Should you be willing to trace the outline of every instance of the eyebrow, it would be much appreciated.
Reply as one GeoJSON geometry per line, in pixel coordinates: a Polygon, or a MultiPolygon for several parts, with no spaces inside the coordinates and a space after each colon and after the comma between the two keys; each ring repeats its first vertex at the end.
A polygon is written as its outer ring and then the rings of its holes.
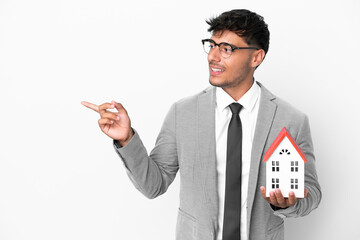
{"type": "Polygon", "coordinates": [[[235,48],[237,48],[237,45],[235,45],[231,43],[227,42],[223,42],[217,43],[214,39],[210,38],[211,40],[218,44],[226,44],[231,46],[235,48]]]}

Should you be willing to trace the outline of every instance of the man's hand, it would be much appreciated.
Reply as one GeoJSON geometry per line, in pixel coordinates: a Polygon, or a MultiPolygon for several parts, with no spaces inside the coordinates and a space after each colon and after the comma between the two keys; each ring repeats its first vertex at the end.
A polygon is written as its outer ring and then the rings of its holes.
{"type": "Polygon", "coordinates": [[[119,141],[121,146],[125,146],[130,140],[134,134],[131,128],[131,124],[130,119],[125,108],[121,104],[114,101],[110,103],[105,103],[99,106],[82,100],[81,104],[99,113],[101,118],[98,121],[99,126],[102,131],[111,138],[115,140],[119,141]],[[116,108],[117,112],[112,112],[107,109],[113,109],[116,108]]]}
{"type": "MultiPolygon", "coordinates": [[[[266,197],[266,190],[264,186],[260,186],[260,191],[264,199],[269,203],[277,207],[284,208],[292,206],[296,203],[298,199],[295,195],[293,191],[289,192],[289,196],[288,198],[284,198],[282,194],[280,189],[275,189],[275,190],[270,192],[270,197],[266,197]]],[[[307,198],[309,194],[307,188],[306,190],[305,188],[304,193],[305,198],[307,198]]]]}

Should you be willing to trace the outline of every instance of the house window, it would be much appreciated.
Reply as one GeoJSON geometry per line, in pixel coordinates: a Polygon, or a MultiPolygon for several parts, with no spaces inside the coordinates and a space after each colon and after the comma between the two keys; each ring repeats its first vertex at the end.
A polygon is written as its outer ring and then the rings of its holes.
{"type": "Polygon", "coordinates": [[[281,155],[285,154],[290,155],[290,151],[287,149],[283,149],[278,153],[281,155]]]}
{"type": "Polygon", "coordinates": [[[279,187],[279,178],[272,178],[272,189],[280,188],[279,187]]]}
{"type": "Polygon", "coordinates": [[[291,161],[291,172],[298,172],[298,161],[291,161]]]}
{"type": "Polygon", "coordinates": [[[298,189],[298,179],[291,179],[291,189],[298,189]]]}
{"type": "Polygon", "coordinates": [[[279,161],[272,161],[272,171],[275,172],[279,172],[279,161]]]}

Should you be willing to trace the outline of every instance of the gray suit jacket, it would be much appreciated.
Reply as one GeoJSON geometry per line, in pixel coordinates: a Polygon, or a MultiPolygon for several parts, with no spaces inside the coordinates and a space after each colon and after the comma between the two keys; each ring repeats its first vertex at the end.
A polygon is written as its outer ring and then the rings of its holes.
{"type": "MultiPolygon", "coordinates": [[[[130,178],[138,190],[149,198],[154,198],[164,193],[172,182],[180,169],[180,204],[178,213],[176,237],[177,240],[215,240],[218,227],[218,206],[215,135],[215,87],[210,87],[196,95],[176,102],[171,108],[167,116],[157,139],[156,145],[149,156],[137,132],[126,146],[122,148],[114,142],[115,149],[124,162],[130,178]]],[[[284,238],[284,218],[302,216],[307,215],[318,206],[321,198],[321,192],[317,178],[313,148],[308,120],[306,116],[272,94],[258,82],[261,88],[260,103],[254,138],[252,153],[249,179],[247,207],[248,231],[250,240],[256,240],[273,239],[280,240],[284,238]],[[274,210],[262,197],[259,190],[260,186],[265,186],[265,165],[262,161],[263,156],[283,127],[288,129],[306,155],[308,161],[305,165],[305,186],[308,190],[310,195],[308,198],[299,200],[295,205],[286,209],[274,210]]]]}

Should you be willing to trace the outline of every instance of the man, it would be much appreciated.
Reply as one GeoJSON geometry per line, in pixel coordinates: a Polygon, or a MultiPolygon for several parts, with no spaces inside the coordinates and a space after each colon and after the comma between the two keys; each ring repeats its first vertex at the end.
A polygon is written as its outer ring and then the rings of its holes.
{"type": "Polygon", "coordinates": [[[176,240],[231,240],[240,239],[245,240],[284,239],[284,217],[305,216],[318,206],[321,198],[321,193],[315,169],[315,162],[308,120],[306,116],[272,94],[262,85],[254,80],[254,71],[262,62],[268,50],[269,42],[269,32],[266,24],[261,16],[247,10],[232,10],[208,21],[212,38],[201,40],[208,55],[210,77],[209,81],[212,86],[194,96],[178,101],[171,107],[160,132],[155,146],[149,157],[137,132],[132,128],[129,117],[124,107],[117,102],[105,103],[99,106],[83,101],[84,105],[100,113],[101,118],[98,122],[102,131],[114,140],[114,147],[124,162],[131,180],[139,191],[149,198],[154,198],[165,192],[180,169],[180,203],[177,224],[176,240]],[[288,198],[284,198],[279,188],[271,192],[269,197],[265,197],[265,165],[261,163],[263,156],[284,126],[288,129],[306,155],[307,159],[305,171],[305,198],[298,200],[292,191],[288,198]],[[107,110],[117,108],[117,113],[107,110]]]}

